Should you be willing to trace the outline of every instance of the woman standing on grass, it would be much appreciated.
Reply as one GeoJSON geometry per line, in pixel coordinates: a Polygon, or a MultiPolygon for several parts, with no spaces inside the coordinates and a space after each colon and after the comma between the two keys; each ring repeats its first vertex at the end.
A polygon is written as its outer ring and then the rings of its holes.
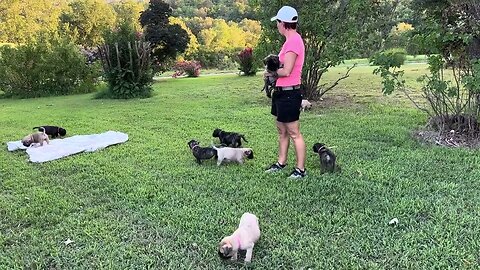
{"type": "Polygon", "coordinates": [[[306,148],[304,140],[300,130],[299,119],[302,96],[300,91],[301,87],[301,75],[304,62],[305,50],[304,43],[302,38],[297,31],[298,13],[293,7],[287,6],[283,6],[271,20],[277,22],[277,28],[280,34],[286,38],[279,54],[280,63],[284,65],[274,74],[265,73],[264,76],[268,76],[272,75],[277,77],[276,86],[272,98],[272,103],[271,112],[276,118],[276,124],[279,136],[279,144],[278,161],[267,169],[266,172],[276,172],[281,170],[286,167],[289,144],[291,138],[294,144],[296,156],[296,166],[289,177],[292,178],[302,178],[306,176],[305,164],[306,154],[306,148]]]}

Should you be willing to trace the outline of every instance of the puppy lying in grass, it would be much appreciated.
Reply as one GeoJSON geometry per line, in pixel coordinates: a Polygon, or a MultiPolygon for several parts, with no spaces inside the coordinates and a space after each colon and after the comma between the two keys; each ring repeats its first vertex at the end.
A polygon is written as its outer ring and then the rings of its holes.
{"type": "Polygon", "coordinates": [[[319,155],[321,168],[321,173],[329,172],[332,173],[336,171],[340,172],[341,170],[340,166],[336,164],[336,158],[335,154],[322,143],[315,143],[313,146],[313,151],[319,155]]]}
{"type": "Polygon", "coordinates": [[[241,147],[242,143],[241,139],[248,143],[248,142],[242,134],[234,132],[227,132],[217,128],[213,132],[212,136],[214,137],[218,137],[220,139],[220,143],[228,147],[234,147],[232,148],[241,147]]]}
{"type": "Polygon", "coordinates": [[[67,132],[66,131],[64,128],[56,126],[38,126],[40,127],[35,127],[32,129],[38,129],[39,131],[43,128],[44,129],[46,134],[51,136],[51,138],[61,137],[65,136],[67,132]]]}
{"type": "Polygon", "coordinates": [[[238,250],[247,250],[246,255],[245,262],[251,262],[254,244],[259,240],[260,236],[260,231],[258,219],[255,215],[247,212],[242,215],[238,228],[234,231],[232,235],[225,237],[220,241],[218,253],[221,258],[226,259],[237,260],[238,250]]]}
{"type": "Polygon", "coordinates": [[[237,162],[241,164],[243,164],[245,158],[252,159],[254,158],[253,154],[253,150],[250,148],[234,148],[228,147],[216,148],[214,145],[213,147],[217,152],[217,166],[221,165],[223,161],[232,161],[237,162]]]}
{"type": "Polygon", "coordinates": [[[29,147],[34,144],[40,144],[40,146],[43,146],[43,142],[46,141],[48,145],[49,144],[49,140],[48,136],[43,128],[39,128],[40,131],[38,132],[33,133],[24,137],[21,141],[24,146],[29,147]]]}
{"type": "Polygon", "coordinates": [[[214,157],[217,158],[217,150],[211,147],[201,147],[199,146],[199,142],[195,140],[192,140],[187,143],[193,154],[198,164],[201,164],[201,160],[205,160],[210,159],[214,157]]]}

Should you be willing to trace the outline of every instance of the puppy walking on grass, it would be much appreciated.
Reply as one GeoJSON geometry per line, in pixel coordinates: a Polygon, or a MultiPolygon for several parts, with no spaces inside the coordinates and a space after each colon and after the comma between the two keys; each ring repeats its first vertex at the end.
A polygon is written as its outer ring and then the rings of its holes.
{"type": "Polygon", "coordinates": [[[227,147],[217,148],[214,146],[211,147],[216,150],[217,156],[217,166],[221,165],[223,161],[237,162],[241,164],[243,164],[245,158],[252,159],[254,158],[253,151],[251,148],[237,148],[227,147]]]}
{"type": "Polygon", "coordinates": [[[239,226],[232,235],[223,238],[219,244],[219,248],[218,252],[221,258],[226,259],[237,260],[238,252],[240,250],[246,250],[245,262],[251,262],[251,260],[255,243],[259,240],[260,236],[260,229],[258,219],[255,215],[247,212],[242,215],[239,226]]]}
{"type": "Polygon", "coordinates": [[[325,144],[321,143],[315,143],[313,146],[313,152],[314,152],[319,155],[320,161],[321,170],[321,174],[328,172],[332,173],[335,172],[340,172],[341,170],[340,166],[336,163],[336,156],[325,144]]]}
{"type": "Polygon", "coordinates": [[[214,157],[216,158],[217,156],[217,150],[211,147],[200,147],[199,142],[195,140],[191,140],[187,143],[198,164],[201,164],[201,160],[205,160],[210,159],[214,157]]]}
{"type": "Polygon", "coordinates": [[[213,132],[212,136],[214,137],[218,137],[220,139],[220,143],[225,146],[230,147],[236,148],[241,147],[242,143],[242,138],[245,142],[249,142],[246,140],[244,135],[236,132],[227,132],[217,128],[213,132]]]}

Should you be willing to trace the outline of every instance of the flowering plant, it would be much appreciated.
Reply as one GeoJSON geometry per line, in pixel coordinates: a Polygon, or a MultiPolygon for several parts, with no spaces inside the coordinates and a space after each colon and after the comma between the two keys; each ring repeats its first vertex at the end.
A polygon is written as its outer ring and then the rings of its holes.
{"type": "Polygon", "coordinates": [[[250,76],[255,75],[256,71],[254,67],[253,49],[249,47],[248,47],[244,49],[238,54],[238,61],[240,65],[239,70],[245,74],[243,75],[250,76]]]}
{"type": "Polygon", "coordinates": [[[177,77],[186,74],[188,78],[189,77],[197,77],[201,74],[200,73],[201,66],[199,62],[194,60],[192,61],[179,61],[174,65],[173,70],[176,72],[171,76],[175,78],[177,77]]]}

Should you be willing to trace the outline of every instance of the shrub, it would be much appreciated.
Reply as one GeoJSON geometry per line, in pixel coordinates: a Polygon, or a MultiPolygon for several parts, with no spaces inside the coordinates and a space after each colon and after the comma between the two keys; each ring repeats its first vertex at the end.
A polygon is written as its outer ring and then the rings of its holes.
{"type": "Polygon", "coordinates": [[[422,76],[416,80],[423,83],[422,90],[422,96],[426,101],[427,107],[420,104],[411,97],[410,92],[403,77],[403,70],[397,70],[398,59],[392,53],[381,59],[379,67],[374,70],[374,74],[381,74],[383,87],[382,90],[384,94],[390,94],[396,89],[403,92],[414,104],[417,108],[423,111],[429,115],[429,126],[439,131],[447,131],[454,130],[458,132],[471,133],[475,133],[479,131],[479,127],[477,120],[480,115],[480,61],[473,61],[469,70],[462,70],[456,66],[451,70],[454,81],[447,79],[445,67],[448,62],[440,55],[429,56],[428,61],[430,73],[422,76]]]}
{"type": "Polygon", "coordinates": [[[383,66],[387,65],[391,67],[396,67],[398,68],[403,65],[406,60],[407,53],[405,49],[401,48],[393,48],[380,52],[376,53],[370,60],[371,64],[374,65],[379,66],[383,66]]]}
{"type": "Polygon", "coordinates": [[[175,78],[177,77],[186,74],[188,78],[189,77],[198,77],[200,74],[201,64],[197,61],[179,61],[174,65],[173,70],[176,72],[171,76],[175,78]]]}
{"type": "Polygon", "coordinates": [[[92,64],[88,64],[78,47],[69,39],[55,34],[45,35],[41,34],[36,40],[23,45],[13,46],[0,46],[0,88],[5,94],[5,96],[28,97],[35,97],[53,95],[64,95],[74,93],[82,93],[94,91],[97,77],[100,75],[98,66],[92,64]]]}
{"type": "Polygon", "coordinates": [[[203,68],[207,68],[212,69],[212,68],[223,69],[223,70],[228,69],[236,69],[237,65],[237,61],[233,60],[237,58],[237,54],[234,50],[233,52],[229,51],[209,51],[201,48],[189,58],[191,59],[195,59],[200,63],[203,68]]]}
{"type": "Polygon", "coordinates": [[[139,97],[151,97],[151,84],[153,81],[153,73],[151,57],[151,47],[149,43],[143,41],[142,37],[138,35],[132,26],[128,24],[122,24],[118,29],[108,32],[105,37],[105,44],[99,47],[99,54],[102,61],[103,68],[108,85],[107,93],[97,94],[97,98],[105,97],[125,99],[139,97]]]}
{"type": "Polygon", "coordinates": [[[251,76],[256,74],[256,70],[254,66],[254,64],[253,49],[248,47],[244,49],[238,54],[238,61],[240,66],[239,68],[240,72],[244,72],[242,73],[247,76],[251,76]]]}

